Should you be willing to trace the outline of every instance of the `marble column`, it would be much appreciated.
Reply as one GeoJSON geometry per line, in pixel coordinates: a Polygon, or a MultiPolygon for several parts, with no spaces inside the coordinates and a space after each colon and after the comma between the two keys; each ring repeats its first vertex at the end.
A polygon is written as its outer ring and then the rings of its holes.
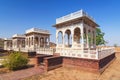
{"type": "Polygon", "coordinates": [[[80,29],[81,31],[81,47],[83,50],[84,46],[84,26],[82,22],[80,29]]]}
{"type": "Polygon", "coordinates": [[[74,47],[74,30],[71,30],[72,42],[72,47],[74,47]]]}
{"type": "Polygon", "coordinates": [[[88,37],[89,33],[88,35],[88,29],[86,27],[86,31],[87,41],[87,48],[89,48],[89,35],[88,37]]]}
{"type": "Polygon", "coordinates": [[[65,33],[63,32],[62,40],[62,44],[63,46],[61,47],[65,47],[65,33]]]}
{"type": "Polygon", "coordinates": [[[96,48],[96,30],[94,30],[94,48],[96,48]]]}
{"type": "Polygon", "coordinates": [[[91,36],[91,43],[90,41],[91,45],[91,48],[93,48],[93,35],[92,31],[93,33],[92,29],[90,34],[91,36]]]}
{"type": "Polygon", "coordinates": [[[48,47],[50,47],[50,36],[48,36],[48,47]]]}

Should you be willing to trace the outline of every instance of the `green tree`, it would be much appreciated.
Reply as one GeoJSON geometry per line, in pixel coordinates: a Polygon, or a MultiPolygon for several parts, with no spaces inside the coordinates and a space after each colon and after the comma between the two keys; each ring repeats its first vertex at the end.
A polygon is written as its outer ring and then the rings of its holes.
{"type": "Polygon", "coordinates": [[[96,45],[105,45],[106,44],[106,40],[105,42],[104,37],[105,33],[102,32],[100,28],[96,28],[96,45]]]}

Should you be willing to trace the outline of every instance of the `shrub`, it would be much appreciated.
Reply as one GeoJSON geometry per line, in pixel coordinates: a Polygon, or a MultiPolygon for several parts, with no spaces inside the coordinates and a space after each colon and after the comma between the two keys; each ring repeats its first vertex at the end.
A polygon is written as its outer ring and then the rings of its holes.
{"type": "Polygon", "coordinates": [[[8,57],[8,58],[4,60],[3,65],[9,69],[12,70],[16,70],[21,69],[27,66],[28,60],[28,58],[24,56],[19,52],[12,52],[8,57]]]}

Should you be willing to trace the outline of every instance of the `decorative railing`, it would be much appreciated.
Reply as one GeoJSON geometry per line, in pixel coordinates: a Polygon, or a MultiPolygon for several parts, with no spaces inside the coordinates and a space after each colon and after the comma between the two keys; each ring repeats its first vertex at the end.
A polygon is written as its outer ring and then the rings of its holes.
{"type": "Polygon", "coordinates": [[[57,44],[57,47],[63,47],[63,44],[57,44]]]}
{"type": "MultiPolygon", "coordinates": [[[[79,48],[63,48],[57,47],[56,49],[52,48],[38,48],[33,51],[36,51],[37,54],[42,54],[53,55],[55,53],[60,53],[61,56],[70,57],[82,58],[91,59],[98,59],[96,60],[102,59],[112,54],[114,54],[115,50],[114,52],[114,48],[102,48],[94,49],[90,50],[90,49],[83,50],[79,48]]],[[[25,48],[14,48],[13,50],[15,51],[28,52],[29,50],[25,48]]]]}
{"type": "Polygon", "coordinates": [[[20,37],[25,38],[25,35],[17,34],[15,34],[11,37],[20,37]]]}
{"type": "Polygon", "coordinates": [[[114,53],[114,48],[105,48],[98,50],[100,49],[95,49],[91,50],[89,49],[85,50],[79,49],[65,48],[57,48],[56,51],[56,53],[60,53],[61,56],[70,57],[84,58],[91,59],[101,59],[106,57],[114,53]]]}
{"type": "Polygon", "coordinates": [[[36,49],[36,51],[37,54],[42,54],[53,55],[54,52],[55,54],[55,50],[52,48],[40,48],[36,49]]]}
{"type": "Polygon", "coordinates": [[[24,52],[28,52],[29,50],[25,48],[20,48],[20,51],[24,52]]]}
{"type": "Polygon", "coordinates": [[[63,47],[67,48],[68,47],[80,48],[82,44],[78,44],[68,45],[61,44],[57,44],[57,47],[62,48],[63,47]]]}
{"type": "Polygon", "coordinates": [[[74,47],[79,48],[80,48],[82,44],[73,44],[74,47]]]}
{"type": "Polygon", "coordinates": [[[98,58],[99,59],[105,58],[106,57],[114,53],[114,51],[115,53],[114,48],[102,48],[97,50],[98,58]]]}
{"type": "Polygon", "coordinates": [[[79,49],[65,48],[57,48],[56,51],[56,53],[60,53],[61,56],[70,57],[83,58],[93,59],[97,59],[98,58],[96,54],[96,50],[83,50],[79,49]]]}
{"type": "Polygon", "coordinates": [[[49,34],[51,33],[47,30],[40,29],[36,28],[30,28],[32,29],[26,30],[26,33],[35,32],[41,33],[45,33],[49,34]]]}
{"type": "Polygon", "coordinates": [[[62,17],[56,19],[56,24],[60,23],[71,20],[77,18],[85,16],[87,17],[93,21],[95,20],[82,10],[79,10],[79,11],[72,13],[62,17]]]}
{"type": "Polygon", "coordinates": [[[4,48],[4,50],[8,50],[8,51],[12,50],[12,47],[6,47],[8,48],[4,48]]]}

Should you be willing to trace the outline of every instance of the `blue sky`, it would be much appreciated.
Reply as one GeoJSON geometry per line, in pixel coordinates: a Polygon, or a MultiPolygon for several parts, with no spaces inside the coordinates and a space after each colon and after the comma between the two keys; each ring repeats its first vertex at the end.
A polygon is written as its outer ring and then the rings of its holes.
{"type": "Polygon", "coordinates": [[[55,24],[56,17],[57,18],[68,14],[79,10],[82,9],[95,19],[95,21],[99,24],[101,29],[105,34],[105,39],[108,43],[108,45],[111,45],[116,44],[120,45],[120,0],[0,0],[0,37],[5,38],[3,37],[7,37],[9,38],[14,34],[16,33],[21,34],[25,33],[25,30],[34,27],[50,30],[51,34],[51,41],[54,42],[55,42],[55,28],[51,26],[54,24],[55,24]]]}

